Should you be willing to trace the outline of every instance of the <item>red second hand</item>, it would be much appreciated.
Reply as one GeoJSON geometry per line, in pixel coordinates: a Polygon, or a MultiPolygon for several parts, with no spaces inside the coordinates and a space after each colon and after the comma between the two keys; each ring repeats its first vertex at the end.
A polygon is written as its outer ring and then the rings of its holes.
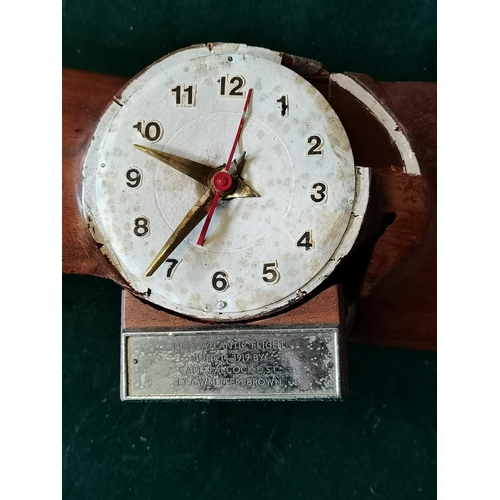
{"type": "MultiPolygon", "coordinates": [[[[247,110],[253,90],[254,89],[249,89],[247,95],[239,125],[232,147],[231,151],[224,170],[228,171],[230,167],[234,154],[239,138],[241,134],[245,119],[247,110]]],[[[222,190],[217,190],[216,194],[209,209],[208,214],[202,229],[198,238],[197,245],[203,246],[208,228],[216,206],[219,200],[222,190]]]]}

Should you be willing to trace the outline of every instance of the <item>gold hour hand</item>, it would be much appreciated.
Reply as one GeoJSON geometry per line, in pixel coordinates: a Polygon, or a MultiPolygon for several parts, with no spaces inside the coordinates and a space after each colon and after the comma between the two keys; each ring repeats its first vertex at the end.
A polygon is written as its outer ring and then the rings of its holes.
{"type": "Polygon", "coordinates": [[[165,152],[137,144],[133,144],[135,148],[149,155],[176,170],[183,173],[193,179],[199,182],[205,186],[209,186],[210,179],[214,172],[213,168],[203,164],[165,152]]]}
{"type": "Polygon", "coordinates": [[[146,276],[151,276],[178,246],[191,232],[206,215],[209,207],[215,195],[214,189],[208,188],[203,194],[176,228],[168,240],[150,265],[146,272],[146,276]]]}
{"type": "Polygon", "coordinates": [[[245,162],[246,156],[246,151],[244,151],[242,155],[238,158],[234,160],[233,161],[229,169],[229,173],[235,178],[237,178],[241,173],[245,162]]]}
{"type": "Polygon", "coordinates": [[[226,200],[231,199],[238,198],[259,197],[261,196],[240,178],[237,178],[237,185],[236,189],[232,192],[227,193],[227,194],[222,196],[222,199],[226,200]]]}
{"type": "Polygon", "coordinates": [[[261,196],[256,192],[240,177],[244,164],[245,160],[246,152],[244,152],[238,159],[233,161],[230,167],[229,172],[233,177],[236,181],[236,188],[222,197],[225,200],[236,198],[257,197],[261,196]]]}

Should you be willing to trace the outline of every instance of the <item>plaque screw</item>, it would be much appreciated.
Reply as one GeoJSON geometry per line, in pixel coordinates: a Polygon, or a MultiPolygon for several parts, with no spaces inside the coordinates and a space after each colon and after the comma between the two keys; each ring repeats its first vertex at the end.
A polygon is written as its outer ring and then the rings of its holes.
{"type": "Polygon", "coordinates": [[[227,305],[227,303],[223,301],[219,301],[217,304],[218,309],[220,310],[224,309],[227,305]]]}
{"type": "Polygon", "coordinates": [[[133,364],[137,364],[138,362],[138,360],[136,359],[134,359],[132,360],[133,364]]]}

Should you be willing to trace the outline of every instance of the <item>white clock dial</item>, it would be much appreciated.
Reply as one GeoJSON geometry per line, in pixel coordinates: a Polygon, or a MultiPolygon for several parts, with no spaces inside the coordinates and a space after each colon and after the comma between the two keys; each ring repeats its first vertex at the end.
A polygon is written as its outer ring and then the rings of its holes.
{"type": "Polygon", "coordinates": [[[311,291],[330,274],[353,243],[366,206],[359,185],[348,138],[335,112],[321,94],[307,81],[280,63],[280,54],[240,45],[222,44],[184,50],[162,59],[132,80],[106,111],[99,124],[84,163],[84,203],[91,231],[105,253],[137,294],[160,306],[192,317],[224,321],[248,319],[281,309],[311,291]],[[234,157],[245,156],[240,177],[255,195],[222,200],[217,204],[203,246],[197,245],[204,219],[188,234],[151,276],[146,276],[146,271],[172,234],[206,190],[207,186],[139,149],[135,145],[174,155],[216,169],[226,163],[241,118],[243,106],[250,89],[254,89],[234,157]]]}

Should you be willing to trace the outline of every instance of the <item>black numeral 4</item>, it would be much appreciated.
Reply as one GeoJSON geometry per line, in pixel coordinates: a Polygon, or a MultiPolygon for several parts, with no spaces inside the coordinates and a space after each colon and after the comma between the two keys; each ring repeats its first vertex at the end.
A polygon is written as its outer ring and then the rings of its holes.
{"type": "Polygon", "coordinates": [[[309,230],[303,234],[297,242],[297,247],[302,247],[307,251],[314,247],[314,242],[312,239],[312,232],[313,231],[309,230]]]}

